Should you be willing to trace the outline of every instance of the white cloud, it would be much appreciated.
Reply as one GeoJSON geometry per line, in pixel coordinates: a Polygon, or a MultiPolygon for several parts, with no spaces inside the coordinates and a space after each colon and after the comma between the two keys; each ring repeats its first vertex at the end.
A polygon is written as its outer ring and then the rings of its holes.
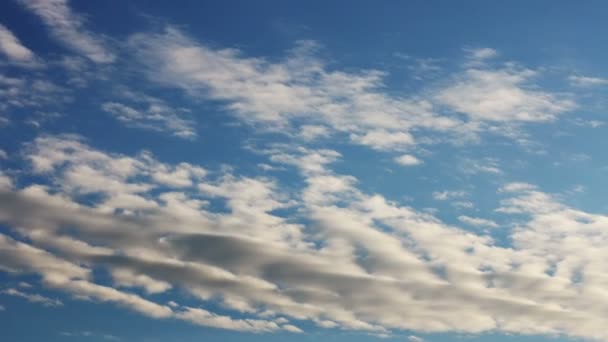
{"type": "Polygon", "coordinates": [[[449,204],[457,208],[471,209],[475,207],[474,203],[473,203],[469,201],[454,201],[449,204]]]}
{"type": "Polygon", "coordinates": [[[464,173],[469,174],[489,173],[490,174],[501,174],[502,171],[496,158],[492,158],[486,157],[487,158],[476,159],[478,160],[470,159],[464,159],[462,162],[461,168],[464,173]]]}
{"type": "Polygon", "coordinates": [[[572,85],[583,87],[588,87],[597,86],[608,85],[608,79],[596,77],[584,76],[574,75],[570,75],[568,79],[572,85]]]}
{"type": "Polygon", "coordinates": [[[310,141],[314,140],[320,137],[327,137],[330,133],[328,128],[324,126],[316,125],[304,125],[300,127],[300,131],[298,134],[301,138],[305,140],[310,141]]]}
{"type": "MultiPolygon", "coordinates": [[[[30,76],[12,77],[0,75],[0,113],[5,112],[13,114],[15,110],[25,108],[38,111],[42,110],[46,111],[53,107],[72,101],[70,93],[67,89],[51,81],[44,78],[38,78],[35,74],[30,76]]],[[[9,118],[4,118],[0,115],[0,126],[10,123],[9,118]]],[[[40,115],[34,112],[34,117],[41,121],[40,115]]]]}
{"type": "Polygon", "coordinates": [[[489,228],[494,228],[499,227],[497,223],[491,220],[480,218],[467,216],[461,215],[463,216],[458,216],[458,220],[463,223],[467,225],[478,227],[489,228]]]}
{"type": "MultiPolygon", "coordinates": [[[[432,215],[358,189],[356,177],[334,173],[329,166],[342,156],[337,151],[278,145],[262,153],[274,164],[259,163],[263,169],[298,168],[304,188],[284,190],[277,179],[245,176],[226,171],[215,173],[188,163],[164,164],[147,151],[131,156],[103,152],[87,145],[81,137],[67,136],[40,136],[23,151],[40,183],[16,189],[10,177],[0,175],[0,221],[12,227],[24,241],[0,234],[0,269],[16,273],[39,273],[44,285],[84,299],[110,302],[156,318],[175,318],[205,326],[256,332],[282,331],[301,332],[289,319],[313,322],[321,327],[365,330],[381,335],[393,329],[433,332],[457,331],[473,333],[487,331],[604,336],[601,319],[606,303],[571,290],[582,281],[571,275],[601,256],[601,251],[568,265],[552,259],[552,255],[574,255],[593,239],[605,218],[567,208],[531,186],[507,184],[501,194],[507,197],[498,212],[525,214],[531,217],[512,232],[519,244],[512,248],[501,247],[487,236],[449,225],[432,215]],[[188,306],[156,303],[150,294],[165,293],[177,287],[195,300],[188,306]],[[580,228],[578,237],[563,245],[545,226],[562,225],[561,230],[584,223],[593,219],[597,226],[580,228]],[[112,278],[111,285],[96,284],[92,268],[104,268],[112,278]],[[221,315],[201,308],[208,300],[217,300],[227,313],[221,315]],[[526,243],[527,234],[539,239],[538,244],[526,243]],[[557,277],[547,275],[547,268],[564,273],[557,277]],[[295,209],[289,216],[278,214],[285,209],[295,209]],[[576,304],[581,295],[589,306],[576,304]],[[91,202],[81,199],[93,194],[91,202]]],[[[312,43],[304,42],[280,62],[245,56],[238,50],[208,48],[170,27],[163,35],[141,34],[131,37],[130,48],[148,69],[150,80],[180,88],[197,98],[221,100],[239,119],[265,129],[280,130],[303,143],[336,134],[379,151],[405,151],[421,141],[419,131],[458,133],[488,129],[487,122],[547,121],[574,107],[574,103],[533,87],[534,72],[523,69],[468,69],[454,82],[428,98],[387,95],[381,71],[336,72],[311,55],[312,43]],[[437,103],[465,115],[439,114],[437,103]]],[[[28,1],[26,6],[41,16],[59,38],[74,40],[69,45],[98,63],[109,63],[115,58],[97,38],[83,30],[83,20],[69,10],[65,1],[28,1]]],[[[106,102],[102,107],[127,124],[186,137],[194,136],[193,122],[184,119],[162,101],[147,98],[126,103],[106,102]]],[[[50,83],[3,78],[4,86],[57,94],[50,83]]],[[[465,161],[466,172],[501,174],[497,159],[465,161]]],[[[436,200],[462,199],[468,195],[463,191],[433,192],[436,200]]],[[[461,215],[458,219],[468,225],[496,226],[493,221],[461,215]]],[[[422,163],[414,155],[404,154],[394,160],[406,167],[422,163]]],[[[473,52],[478,60],[496,56],[495,50],[473,52]]],[[[470,201],[454,201],[453,206],[474,207],[470,201]]],[[[602,293],[599,276],[593,293],[602,293]]]]}
{"type": "Polygon", "coordinates": [[[162,101],[155,99],[153,102],[145,104],[145,108],[139,109],[117,102],[107,102],[102,105],[103,110],[110,113],[120,121],[127,125],[155,131],[167,132],[181,138],[192,139],[196,137],[195,125],[194,121],[181,118],[177,113],[185,111],[171,108],[162,101]]]}
{"type": "Polygon", "coordinates": [[[414,144],[414,139],[411,134],[404,132],[393,132],[386,130],[371,130],[362,135],[354,134],[351,135],[351,140],[360,144],[369,146],[378,150],[386,150],[397,149],[401,147],[406,147],[414,144]]]}
{"type": "Polygon", "coordinates": [[[436,99],[454,111],[467,115],[471,120],[478,121],[515,122],[538,122],[554,120],[557,115],[575,108],[575,104],[572,100],[539,90],[531,89],[529,82],[537,73],[528,69],[521,69],[507,68],[495,70],[488,69],[470,68],[457,78],[456,82],[437,93],[436,99]]]}
{"type": "Polygon", "coordinates": [[[409,342],[422,342],[426,341],[422,338],[414,335],[409,335],[411,336],[407,336],[409,337],[407,338],[409,342]]]}
{"type": "Polygon", "coordinates": [[[517,192],[528,191],[536,189],[536,186],[528,183],[520,182],[513,182],[505,185],[498,190],[501,192],[517,192]]]}
{"type": "Polygon", "coordinates": [[[432,104],[424,99],[390,96],[382,92],[384,74],[376,70],[366,70],[354,73],[327,70],[323,62],[312,54],[316,45],[311,42],[302,42],[282,60],[274,63],[262,58],[245,57],[240,51],[232,49],[214,49],[198,43],[173,27],[160,34],[138,34],[131,37],[130,42],[131,51],[142,64],[149,78],[163,85],[180,88],[196,98],[204,97],[224,101],[227,109],[244,121],[262,128],[284,132],[308,140],[333,134],[340,134],[351,138],[353,142],[381,150],[402,149],[416,142],[410,131],[417,128],[447,131],[461,124],[458,120],[438,115],[432,111],[432,104]]]}
{"type": "MultiPolygon", "coordinates": [[[[461,142],[478,141],[480,133],[487,132],[520,139],[518,123],[552,121],[561,114],[575,108],[576,104],[565,94],[555,94],[541,89],[534,81],[539,72],[507,64],[493,68],[480,62],[474,65],[465,64],[466,71],[444,78],[438,87],[432,85],[415,94],[389,94],[384,91],[384,73],[377,70],[366,70],[346,72],[333,70],[314,54],[317,49],[315,42],[301,42],[282,59],[272,61],[259,57],[248,57],[237,49],[215,49],[197,42],[174,27],[168,26],[162,34],[142,33],[133,35],[129,40],[129,49],[149,79],[158,84],[183,90],[195,99],[206,98],[221,101],[231,114],[263,131],[281,132],[305,141],[332,136],[376,149],[404,151],[416,144],[452,140],[461,142]],[[434,138],[414,136],[423,131],[431,134],[440,132],[434,138]]],[[[479,49],[469,51],[478,62],[496,56],[497,52],[491,49],[479,49]]]]}
{"type": "Polygon", "coordinates": [[[55,182],[0,192],[0,220],[28,239],[25,243],[0,234],[0,268],[14,273],[40,274],[43,285],[72,294],[80,298],[111,302],[156,318],[176,318],[206,326],[257,332],[284,330],[298,332],[289,319],[309,321],[323,327],[363,330],[382,335],[394,329],[434,332],[455,331],[473,333],[488,331],[531,334],[558,334],[594,338],[606,338],[602,314],[607,304],[603,298],[605,247],[606,216],[586,213],[566,206],[528,184],[508,184],[503,189],[500,215],[517,214],[520,222],[509,234],[514,246],[502,247],[489,237],[446,224],[433,215],[394,203],[380,195],[362,192],[352,176],[336,174],[329,167],[340,155],[329,150],[293,149],[269,151],[272,161],[299,168],[305,188],[285,194],[273,179],[251,178],[225,173],[196,180],[197,191],[164,188],[151,176],[162,164],[170,171],[179,167],[154,160],[148,153],[130,157],[98,151],[71,136],[40,138],[24,152],[33,163],[34,172],[55,182]],[[227,312],[221,315],[201,308],[157,304],[146,295],[166,291],[170,286],[181,288],[203,305],[209,299],[218,300],[227,312]],[[116,288],[94,283],[91,267],[107,269],[116,288]],[[98,192],[104,199],[99,203],[77,203],[80,193],[74,189],[98,192]],[[104,198],[131,197],[147,201],[146,207],[123,207],[124,203],[104,198]],[[294,207],[306,224],[276,214],[278,209],[294,207]],[[96,177],[74,177],[87,167],[96,166],[96,177]],[[203,199],[219,202],[224,209],[215,212],[203,199]],[[132,288],[145,289],[142,295],[126,292],[132,288]],[[113,186],[98,186],[97,181],[108,182],[113,186]]]}
{"type": "Polygon", "coordinates": [[[465,49],[465,51],[469,54],[472,59],[481,61],[487,59],[493,58],[498,56],[498,52],[494,49],[490,48],[477,48],[473,49],[465,49]]]}
{"type": "Polygon", "coordinates": [[[121,338],[111,334],[103,333],[99,333],[88,331],[74,331],[68,332],[70,331],[66,332],[61,332],[62,337],[63,336],[69,337],[90,338],[99,338],[104,340],[113,341],[119,341],[123,340],[121,338]]]}
{"type": "Polygon", "coordinates": [[[577,118],[573,120],[573,121],[575,125],[584,127],[597,128],[601,127],[606,124],[605,123],[604,121],[596,120],[586,120],[581,118],[577,118]]]}
{"type": "Polygon", "coordinates": [[[432,195],[435,200],[439,200],[443,201],[455,198],[459,198],[467,196],[467,192],[466,191],[458,190],[452,191],[447,190],[443,191],[437,191],[432,193],[432,195]]]}
{"type": "Polygon", "coordinates": [[[22,44],[16,36],[4,25],[0,24],[0,51],[6,55],[10,60],[19,63],[29,63],[34,62],[35,56],[33,52],[22,44]]]}
{"type": "Polygon", "coordinates": [[[0,189],[10,189],[13,187],[13,183],[11,179],[11,178],[4,174],[4,172],[0,171],[0,189]]]}
{"type": "Polygon", "coordinates": [[[47,307],[54,307],[63,306],[63,304],[60,300],[51,298],[36,294],[25,293],[13,288],[11,288],[0,291],[0,293],[7,295],[18,297],[25,299],[29,302],[33,303],[37,303],[47,307]]]}
{"type": "Polygon", "coordinates": [[[67,0],[19,0],[25,7],[40,17],[49,29],[54,37],[68,47],[75,51],[80,53],[96,63],[109,63],[115,60],[115,56],[105,45],[101,38],[86,30],[85,25],[85,21],[82,16],[73,12],[68,5],[67,0]]]}
{"type": "Polygon", "coordinates": [[[423,162],[419,159],[412,155],[408,154],[405,154],[395,158],[395,162],[396,162],[401,165],[406,166],[414,166],[422,164],[423,162]]]}

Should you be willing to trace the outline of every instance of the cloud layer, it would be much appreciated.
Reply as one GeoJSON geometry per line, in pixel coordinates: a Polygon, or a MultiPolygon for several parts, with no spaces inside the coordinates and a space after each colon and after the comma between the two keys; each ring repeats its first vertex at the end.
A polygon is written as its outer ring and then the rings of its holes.
{"type": "MultiPolygon", "coordinates": [[[[248,331],[301,330],[292,321],[310,320],[321,327],[365,330],[383,335],[392,329],[409,329],[424,332],[462,331],[471,333],[494,330],[505,332],[552,334],[606,338],[601,314],[608,303],[603,300],[606,216],[587,213],[566,206],[530,185],[515,184],[499,189],[504,198],[498,212],[523,218],[512,233],[513,247],[500,247],[489,237],[446,224],[432,215],[390,202],[379,194],[368,194],[358,189],[354,177],[334,173],[329,165],[340,156],[332,151],[275,151],[273,160],[298,169],[306,185],[298,194],[285,194],[272,179],[243,177],[227,172],[210,176],[204,168],[189,164],[170,165],[159,162],[148,152],[132,157],[95,150],[75,136],[49,136],[39,138],[27,147],[24,155],[32,164],[32,172],[49,180],[48,184],[16,189],[8,182],[1,191],[0,221],[11,226],[31,243],[4,236],[0,239],[0,267],[8,272],[41,274],[44,284],[82,298],[113,302],[152,317],[173,317],[202,325],[248,331]],[[204,303],[218,298],[222,306],[249,319],[218,315],[199,307],[159,303],[129,292],[136,287],[150,294],[178,289],[186,291],[204,303]],[[113,278],[114,288],[98,284],[90,268],[103,266],[113,278]],[[299,214],[294,217],[278,216],[273,211],[287,207],[297,207],[299,214]],[[220,212],[211,209],[221,203],[227,209],[220,212]]],[[[466,224],[495,226],[481,219],[461,217],[466,224]]]]}
{"type": "MultiPolygon", "coordinates": [[[[492,136],[530,148],[535,142],[525,131],[531,125],[551,124],[581,106],[573,92],[557,92],[541,86],[544,71],[504,60],[493,48],[465,48],[449,68],[443,60],[400,56],[415,80],[431,79],[415,90],[392,89],[390,73],[377,69],[340,68],[322,56],[323,46],[312,40],[295,41],[290,49],[271,57],[248,54],[245,48],[219,47],[195,38],[182,29],[168,24],[115,39],[93,32],[93,23],[69,7],[66,0],[19,0],[22,7],[42,20],[52,39],[67,50],[51,57],[30,49],[14,32],[0,23],[0,52],[4,57],[0,77],[0,127],[12,127],[18,119],[37,129],[71,111],[91,110],[91,114],[52,132],[78,131],[77,123],[104,118],[129,132],[170,135],[177,141],[169,163],[153,151],[131,147],[117,152],[97,147],[95,137],[38,131],[0,151],[0,270],[14,277],[37,275],[34,287],[0,287],[0,294],[49,307],[69,305],[67,298],[110,303],[155,319],[174,319],[202,326],[258,333],[277,332],[304,333],[306,328],[355,330],[383,337],[406,330],[409,342],[424,342],[418,334],[437,332],[478,333],[487,332],[556,335],[608,340],[603,317],[608,308],[606,254],[608,216],[587,212],[568,205],[561,196],[545,192],[533,184],[505,182],[510,160],[503,160],[489,147],[485,155],[470,155],[462,151],[492,136]],[[460,183],[439,184],[422,195],[455,212],[404,204],[364,182],[364,169],[379,160],[391,163],[385,170],[414,183],[429,177],[428,168],[443,168],[435,174],[460,183]],[[184,160],[180,152],[197,153],[200,123],[243,126],[249,134],[229,143],[242,147],[243,155],[224,156],[223,146],[217,147],[218,163],[206,163],[204,157],[184,160]],[[498,205],[473,203],[474,179],[489,178],[498,205]],[[61,300],[34,293],[38,285],[67,296],[61,300]],[[376,157],[345,164],[368,153],[376,157]]],[[[563,79],[578,87],[604,86],[604,78],[572,75],[563,79]]],[[[602,122],[573,119],[576,126],[600,127],[602,122]]],[[[94,333],[65,331],[64,336],[87,337],[94,333]]]]}

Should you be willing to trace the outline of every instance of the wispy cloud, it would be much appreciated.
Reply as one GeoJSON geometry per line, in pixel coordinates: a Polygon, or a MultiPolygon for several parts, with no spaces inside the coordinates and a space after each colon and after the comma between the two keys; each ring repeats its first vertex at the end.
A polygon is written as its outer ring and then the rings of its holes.
{"type": "Polygon", "coordinates": [[[435,200],[439,200],[443,201],[455,198],[461,198],[467,196],[468,192],[461,190],[455,190],[453,191],[447,190],[443,191],[437,191],[432,193],[432,195],[435,200]]]}
{"type": "Polygon", "coordinates": [[[608,79],[596,77],[587,76],[573,75],[572,75],[568,77],[568,79],[571,83],[572,84],[576,86],[587,87],[597,86],[608,85],[608,79]]]}
{"type": "Polygon", "coordinates": [[[467,216],[461,215],[463,216],[458,216],[458,220],[464,224],[476,227],[493,228],[499,227],[497,223],[491,220],[480,218],[467,216]]]}
{"type": "Polygon", "coordinates": [[[354,142],[380,149],[398,148],[412,144],[414,140],[410,132],[413,126],[446,129],[459,123],[448,118],[440,118],[431,111],[431,105],[421,100],[391,97],[379,91],[382,84],[382,73],[373,70],[351,73],[327,71],[323,62],[313,56],[315,44],[311,42],[301,42],[282,62],[272,63],[262,58],[244,57],[240,51],[232,49],[213,49],[198,43],[175,28],[169,26],[163,34],[136,34],[129,41],[133,52],[144,65],[150,78],[161,84],[184,89],[188,93],[198,98],[202,96],[226,102],[226,108],[243,120],[266,129],[277,129],[285,132],[302,131],[292,126],[297,122],[304,122],[303,138],[326,136],[329,132],[346,133],[354,142]]]}
{"type": "Polygon", "coordinates": [[[82,16],[72,11],[68,5],[68,0],[19,0],[20,3],[40,17],[49,29],[53,37],[71,49],[85,56],[95,63],[109,63],[115,61],[115,55],[106,45],[101,37],[89,32],[85,27],[85,21],[82,16]]]}
{"type": "Polygon", "coordinates": [[[422,342],[426,341],[422,338],[414,335],[409,335],[411,336],[407,336],[409,337],[407,338],[409,342],[422,342]]]}
{"type": "Polygon", "coordinates": [[[34,65],[36,60],[35,55],[31,50],[24,46],[14,34],[4,25],[0,24],[0,51],[9,58],[12,62],[14,62],[26,65],[34,65]]]}
{"type": "Polygon", "coordinates": [[[0,291],[0,293],[7,295],[23,298],[29,302],[33,303],[37,303],[47,307],[52,307],[63,306],[63,304],[60,300],[47,297],[37,294],[25,293],[13,288],[10,288],[5,290],[0,291]]]}
{"type": "Polygon", "coordinates": [[[136,108],[117,102],[106,102],[102,105],[102,109],[111,114],[126,125],[156,131],[167,132],[178,137],[188,139],[194,139],[197,135],[194,127],[195,125],[194,121],[185,119],[179,116],[178,113],[183,114],[185,110],[172,108],[162,101],[155,98],[152,102],[144,103],[144,108],[136,108]]]}
{"type": "MultiPolygon", "coordinates": [[[[329,70],[323,61],[315,56],[317,45],[313,42],[301,42],[280,61],[271,61],[258,57],[248,57],[237,49],[216,49],[197,42],[176,28],[168,27],[163,33],[134,34],[129,41],[130,48],[149,78],[161,85],[179,88],[196,98],[203,97],[223,101],[226,109],[241,119],[264,130],[273,130],[298,136],[292,132],[307,132],[300,137],[308,140],[333,134],[338,138],[346,138],[355,143],[386,151],[394,150],[402,151],[426,139],[418,139],[413,132],[422,130],[461,137],[474,136],[481,132],[496,132],[494,124],[498,122],[514,125],[519,123],[550,121],[576,107],[575,102],[567,97],[535,88],[533,82],[538,72],[508,64],[494,68],[484,65],[467,66],[464,72],[446,76],[441,87],[433,87],[419,94],[397,96],[383,92],[385,74],[377,70],[368,70],[345,72],[329,70]],[[323,127],[322,131],[310,131],[312,127],[323,127]],[[299,129],[300,125],[308,130],[299,129]]],[[[474,53],[483,59],[493,56],[493,49],[482,49],[474,53]]],[[[502,135],[512,135],[510,131],[502,135]]]]}
{"type": "Polygon", "coordinates": [[[69,337],[86,338],[100,338],[104,340],[111,341],[122,341],[122,339],[121,338],[111,334],[104,333],[100,333],[88,331],[74,331],[70,332],[61,332],[60,335],[63,336],[69,337]]]}

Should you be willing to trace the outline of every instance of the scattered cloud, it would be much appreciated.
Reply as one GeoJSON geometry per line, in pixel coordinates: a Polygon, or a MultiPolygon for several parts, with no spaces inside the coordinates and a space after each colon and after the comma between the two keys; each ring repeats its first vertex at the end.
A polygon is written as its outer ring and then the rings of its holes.
{"type": "MultiPolygon", "coordinates": [[[[161,32],[136,32],[122,46],[88,30],[87,18],[70,9],[66,0],[20,0],[23,6],[42,19],[53,37],[77,54],[43,64],[66,72],[65,80],[48,77],[47,69],[0,75],[0,122],[10,123],[20,109],[28,112],[30,129],[63,114],[51,107],[67,103],[93,81],[122,90],[128,87],[113,84],[113,77],[92,72],[90,65],[111,63],[149,81],[151,87],[179,89],[192,104],[208,99],[257,132],[279,134],[283,143],[261,142],[254,163],[261,171],[289,171],[289,186],[272,172],[238,173],[238,165],[225,165],[215,170],[195,163],[162,161],[150,151],[120,155],[95,148],[79,135],[39,135],[19,152],[11,152],[10,164],[24,163],[20,171],[0,170],[0,222],[11,230],[0,234],[0,269],[14,276],[37,274],[43,287],[70,294],[75,299],[111,303],[153,318],[176,319],[202,326],[251,332],[304,332],[295,322],[389,336],[390,331],[547,334],[607,339],[603,319],[608,303],[605,299],[606,216],[581,211],[528,183],[508,183],[496,191],[501,203],[496,214],[516,217],[505,235],[513,244],[506,247],[471,227],[495,228],[500,225],[491,219],[462,215],[452,225],[440,220],[436,210],[417,209],[368,190],[352,175],[335,171],[332,165],[351,152],[338,149],[344,142],[391,155],[396,163],[408,167],[424,163],[410,151],[420,151],[417,145],[477,141],[485,134],[497,134],[526,145],[528,136],[520,131],[524,124],[550,122],[578,106],[572,95],[552,92],[538,85],[543,69],[531,70],[513,63],[500,63],[498,51],[490,48],[465,49],[466,61],[451,69],[436,59],[413,59],[409,70],[417,80],[433,74],[433,80],[416,92],[387,91],[387,73],[373,69],[344,71],[318,56],[319,45],[312,41],[298,41],[290,51],[271,59],[199,42],[172,25],[161,32]],[[323,149],[319,144],[330,138],[337,139],[323,149]],[[99,279],[98,269],[106,271],[109,279],[99,279]]],[[[156,97],[134,91],[115,91],[110,99],[104,92],[96,106],[127,126],[166,133],[191,141],[197,137],[197,119],[193,112],[168,100],[169,94],[142,89],[156,97]]],[[[13,65],[28,66],[43,62],[6,27],[0,24],[0,50],[13,65]]],[[[456,164],[465,175],[506,176],[508,161],[474,156],[456,164]]],[[[469,192],[462,190],[433,191],[432,197],[460,209],[474,209],[469,192]]],[[[46,306],[62,306],[62,301],[33,293],[28,283],[0,292],[46,306]]],[[[567,79],[575,86],[596,86],[608,84],[603,78],[572,76],[567,79]]],[[[60,333],[67,337],[121,340],[117,336],[86,331],[60,333]]],[[[574,124],[600,128],[602,121],[579,119],[574,124]]],[[[423,338],[410,334],[409,342],[424,342],[423,338]]],[[[573,161],[587,160],[584,154],[571,156],[573,161]]],[[[0,161],[8,156],[0,149],[0,161]]]]}

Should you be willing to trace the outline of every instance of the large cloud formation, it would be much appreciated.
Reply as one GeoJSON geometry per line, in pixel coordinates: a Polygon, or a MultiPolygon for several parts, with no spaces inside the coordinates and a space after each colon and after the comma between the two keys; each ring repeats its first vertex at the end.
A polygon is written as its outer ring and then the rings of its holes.
{"type": "Polygon", "coordinates": [[[274,179],[238,176],[227,171],[211,173],[200,166],[184,163],[173,165],[162,163],[147,151],[132,157],[95,150],[77,136],[42,136],[26,146],[23,155],[31,164],[31,172],[47,181],[18,188],[13,179],[2,175],[0,221],[13,227],[19,238],[3,235],[0,239],[0,268],[11,273],[39,273],[44,284],[82,298],[112,302],[157,318],[172,317],[203,325],[249,331],[301,330],[289,321],[312,321],[321,327],[363,330],[382,335],[396,328],[428,332],[455,331],[465,332],[500,331],[505,332],[554,334],[606,338],[602,314],[608,306],[605,295],[606,281],[605,250],[607,217],[574,210],[528,184],[514,183],[499,189],[504,198],[498,211],[520,222],[511,233],[512,247],[503,247],[488,237],[446,224],[430,214],[393,203],[378,194],[368,194],[358,189],[355,177],[334,173],[329,166],[341,156],[332,150],[290,149],[271,151],[273,161],[298,169],[306,186],[296,193],[285,194],[274,179]],[[158,303],[130,291],[142,288],[147,295],[180,289],[200,299],[200,304],[215,300],[240,318],[215,314],[202,308],[170,303],[158,303]],[[91,268],[102,267],[112,276],[113,287],[97,284],[91,268]],[[288,217],[276,214],[278,209],[298,209],[288,217]]]}
{"type": "MultiPolygon", "coordinates": [[[[459,222],[473,230],[447,223],[426,211],[407,206],[365,189],[355,176],[335,171],[333,165],[344,156],[332,148],[364,146],[401,166],[423,168],[425,148],[442,142],[465,144],[493,133],[528,144],[520,125],[551,122],[578,106],[570,95],[546,91],[535,82],[541,72],[512,63],[492,62],[499,54],[490,48],[467,49],[468,56],[448,72],[419,60],[419,67],[433,71],[439,80],[424,85],[420,91],[404,94],[387,90],[386,73],[376,69],[342,71],[317,56],[318,43],[303,40],[281,57],[248,56],[244,51],[203,44],[171,24],[158,31],[133,33],[121,42],[91,32],[85,16],[70,9],[66,0],[20,0],[22,6],[41,19],[53,38],[74,53],[56,61],[30,49],[8,28],[0,24],[0,51],[7,64],[23,72],[0,77],[0,113],[36,112],[34,123],[61,116],[57,108],[81,94],[80,89],[95,84],[94,106],[125,125],[168,134],[190,142],[198,137],[196,115],[188,106],[209,100],[260,136],[269,133],[284,143],[237,141],[262,160],[265,171],[286,170],[295,182],[285,185],[285,179],[235,172],[237,164],[217,168],[185,162],[165,163],[148,150],[129,155],[100,150],[79,135],[39,135],[16,152],[0,150],[0,162],[13,166],[0,168],[0,270],[16,275],[35,274],[43,285],[79,299],[113,303],[156,319],[177,319],[204,326],[252,332],[286,331],[300,334],[310,322],[320,328],[355,330],[385,336],[396,330],[475,333],[488,331],[572,336],[607,340],[603,317],[608,309],[606,251],[608,217],[577,210],[528,183],[509,183],[496,190],[501,201],[491,220],[482,214],[456,216],[459,222]],[[505,230],[506,241],[497,241],[481,229],[505,230]],[[190,101],[172,101],[176,93],[190,101]]],[[[467,175],[503,175],[498,159],[464,160],[467,175]]],[[[1,292],[52,307],[70,303],[11,288],[1,292]]],[[[472,207],[464,190],[448,190],[431,193],[434,199],[472,207]]],[[[604,79],[579,76],[569,80],[579,86],[603,85],[604,79]]],[[[0,125],[11,125],[9,117],[0,116],[0,125]]]]}

